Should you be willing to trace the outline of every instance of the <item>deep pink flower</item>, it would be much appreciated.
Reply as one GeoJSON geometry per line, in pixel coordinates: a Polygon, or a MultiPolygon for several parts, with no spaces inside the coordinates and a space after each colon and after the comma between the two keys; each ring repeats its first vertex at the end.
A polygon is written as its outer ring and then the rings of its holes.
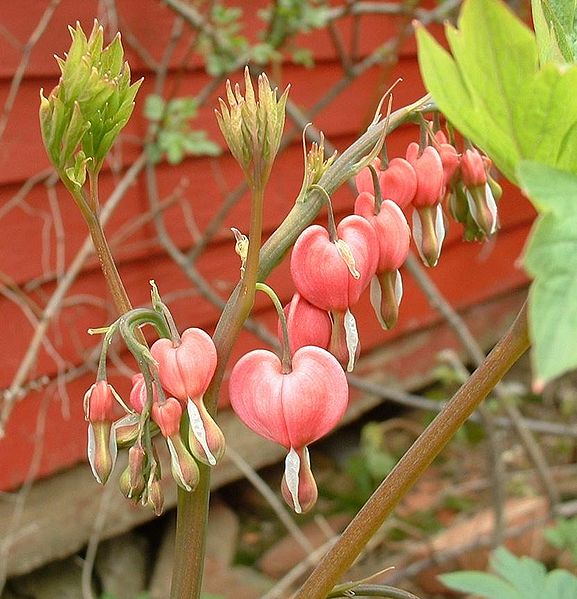
{"type": "Polygon", "coordinates": [[[371,194],[363,193],[356,198],[354,209],[355,214],[364,217],[372,226],[376,233],[379,249],[379,257],[376,272],[391,271],[399,269],[407,258],[410,245],[410,229],[403,213],[394,201],[388,200],[383,201],[379,213],[375,216],[375,198],[371,194]]]}
{"type": "Polygon", "coordinates": [[[414,168],[408,161],[402,158],[394,158],[389,163],[386,169],[380,172],[379,176],[381,191],[383,199],[389,199],[396,203],[399,207],[404,208],[410,204],[414,199],[417,188],[417,176],[414,168]]]}
{"type": "Polygon", "coordinates": [[[337,228],[338,242],[331,242],[328,231],[319,225],[312,225],[303,231],[295,243],[292,251],[290,268],[293,280],[300,294],[311,303],[326,311],[334,310],[344,312],[350,307],[357,303],[361,294],[367,286],[376,269],[378,258],[378,244],[373,229],[365,219],[355,215],[344,218],[337,228]],[[353,263],[345,261],[343,246],[352,259],[353,263]]]}
{"type": "Polygon", "coordinates": [[[223,454],[225,449],[224,436],[204,405],[202,398],[216,369],[217,359],[216,349],[212,340],[206,332],[197,328],[189,328],[183,332],[180,344],[174,344],[170,339],[159,339],[151,346],[151,353],[158,364],[158,373],[161,385],[187,409],[190,423],[189,445],[192,453],[199,460],[209,465],[215,465],[223,454]]]}
{"type": "Polygon", "coordinates": [[[419,146],[414,141],[407,147],[407,160],[412,164],[417,176],[417,189],[412,202],[413,206],[417,208],[434,205],[441,201],[443,188],[444,178],[443,166],[440,155],[434,147],[430,146],[425,147],[422,153],[419,155],[419,146]]]}
{"type": "MultiPolygon", "coordinates": [[[[297,291],[289,303],[284,309],[289,337],[289,345],[291,356],[299,348],[309,345],[313,345],[327,349],[330,341],[331,333],[331,321],[328,312],[317,307],[306,300],[297,291]]],[[[279,320],[278,329],[278,336],[282,340],[282,330],[279,320]]]]}
{"type": "Polygon", "coordinates": [[[346,410],[348,399],[348,388],[345,374],[336,359],[327,351],[319,347],[307,346],[296,351],[292,359],[292,371],[284,374],[280,359],[272,352],[265,350],[255,350],[242,357],[233,368],[229,383],[229,392],[231,404],[236,413],[247,426],[260,435],[282,445],[289,451],[285,469],[285,481],[293,507],[298,513],[311,505],[311,493],[310,478],[306,470],[308,457],[305,448],[334,428],[346,410]]]}

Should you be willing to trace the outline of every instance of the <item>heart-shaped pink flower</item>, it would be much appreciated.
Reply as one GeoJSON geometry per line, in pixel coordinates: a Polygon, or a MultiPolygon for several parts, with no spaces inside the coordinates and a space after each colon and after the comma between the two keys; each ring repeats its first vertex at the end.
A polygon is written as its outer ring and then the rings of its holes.
{"type": "Polygon", "coordinates": [[[348,401],[348,388],[345,374],[336,359],[327,351],[318,347],[306,346],[297,350],[292,358],[292,372],[284,373],[281,361],[273,352],[265,350],[255,350],[242,357],[233,368],[229,383],[229,392],[231,404],[235,412],[246,425],[260,435],[278,443],[289,450],[285,472],[285,485],[289,489],[293,507],[299,512],[307,509],[314,494],[310,488],[310,478],[307,471],[307,452],[301,451],[308,445],[332,430],[345,412],[348,401]],[[308,480],[307,486],[300,487],[308,480]]]}
{"type": "Polygon", "coordinates": [[[183,332],[180,343],[176,344],[171,339],[159,339],[151,347],[151,353],[158,364],[158,374],[161,385],[187,409],[190,423],[189,445],[192,453],[199,460],[209,465],[215,465],[223,454],[225,448],[224,437],[216,423],[205,408],[202,398],[216,369],[217,359],[216,349],[210,336],[199,328],[189,328],[183,332]]]}
{"type": "Polygon", "coordinates": [[[378,245],[374,231],[366,220],[354,215],[344,218],[337,228],[337,240],[331,241],[328,231],[319,225],[311,225],[301,233],[293,248],[290,267],[293,280],[300,294],[307,300],[323,310],[344,312],[350,307],[357,303],[361,294],[367,286],[376,269],[378,258],[378,245]]]}
{"type": "MultiPolygon", "coordinates": [[[[297,292],[293,296],[289,304],[284,309],[289,337],[289,345],[291,356],[299,348],[309,345],[320,347],[327,349],[331,338],[331,320],[328,313],[312,304],[305,299],[297,292]]],[[[279,339],[282,339],[282,329],[279,321],[278,328],[278,333],[279,339]]]]}

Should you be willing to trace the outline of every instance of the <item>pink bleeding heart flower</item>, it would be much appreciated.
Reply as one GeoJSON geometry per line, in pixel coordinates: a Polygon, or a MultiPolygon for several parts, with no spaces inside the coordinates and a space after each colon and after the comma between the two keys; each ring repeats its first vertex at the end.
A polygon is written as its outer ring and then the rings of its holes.
{"type": "Polygon", "coordinates": [[[389,163],[386,169],[380,172],[379,176],[382,198],[394,201],[399,207],[404,208],[411,204],[415,196],[417,189],[417,176],[415,170],[408,160],[401,158],[394,158],[389,163]]]}
{"type": "MultiPolygon", "coordinates": [[[[367,192],[371,193],[375,193],[374,183],[371,171],[369,167],[364,167],[366,168],[361,169],[355,177],[355,182],[357,189],[358,193],[367,192]]],[[[379,175],[381,168],[381,160],[377,158],[371,163],[379,175]]]]}
{"type": "Polygon", "coordinates": [[[167,443],[171,458],[171,469],[173,477],[178,484],[187,491],[191,491],[199,482],[199,469],[194,459],[185,446],[180,435],[180,424],[182,416],[182,405],[175,397],[169,397],[161,401],[156,401],[152,404],[151,413],[152,418],[158,425],[167,443]]]}
{"type": "Polygon", "coordinates": [[[116,393],[108,382],[102,379],[93,384],[84,396],[84,407],[85,417],[88,422],[88,437],[87,450],[88,458],[95,480],[104,485],[108,479],[116,461],[117,449],[114,426],[115,414],[116,393]]]}
{"type": "Polygon", "coordinates": [[[491,166],[491,161],[474,148],[465,150],[461,162],[461,177],[464,185],[469,214],[484,236],[491,236],[496,232],[498,225],[497,205],[488,173],[491,166]]]}
{"type": "Polygon", "coordinates": [[[216,368],[217,354],[213,341],[207,333],[197,328],[188,328],[183,333],[179,344],[167,339],[159,339],[151,347],[151,353],[158,364],[158,374],[161,385],[187,409],[190,422],[189,444],[192,453],[199,460],[209,465],[215,465],[224,452],[224,436],[206,409],[202,399],[216,368]]]}
{"type": "Polygon", "coordinates": [[[485,168],[485,164],[481,155],[476,149],[466,149],[461,160],[461,176],[464,184],[468,187],[483,186],[487,181],[487,173],[485,168]]]}
{"type": "MultiPolygon", "coordinates": [[[[317,307],[306,300],[297,291],[289,303],[284,309],[289,337],[289,346],[291,355],[300,348],[308,345],[312,345],[326,349],[328,348],[331,336],[331,321],[328,312],[317,307]]],[[[282,341],[282,329],[279,321],[278,326],[278,336],[282,341]]]]}
{"type": "Polygon", "coordinates": [[[446,192],[456,175],[459,168],[461,159],[456,149],[452,144],[448,143],[445,134],[440,130],[434,135],[437,142],[437,147],[443,168],[443,185],[446,192]]]}
{"type": "Polygon", "coordinates": [[[413,166],[417,175],[417,190],[412,203],[415,209],[413,213],[413,237],[423,263],[428,266],[435,266],[438,262],[446,232],[445,222],[440,203],[442,199],[444,190],[444,176],[443,165],[438,151],[433,146],[428,146],[420,153],[419,145],[414,142],[408,146],[406,155],[407,159],[413,166]]]}
{"type": "Polygon", "coordinates": [[[319,347],[307,346],[297,350],[292,358],[292,370],[284,373],[281,361],[275,354],[266,350],[255,350],[242,357],[233,368],[229,383],[229,394],[232,407],[241,420],[256,433],[285,447],[289,452],[286,459],[283,486],[286,492],[284,496],[297,513],[310,509],[316,498],[316,487],[309,464],[307,446],[326,434],[336,426],[346,410],[348,399],[348,388],[345,374],[336,359],[327,351],[319,347]]]}
{"type": "Polygon", "coordinates": [[[358,336],[355,319],[349,308],[356,304],[376,271],[379,254],[378,243],[372,226],[362,217],[352,215],[343,219],[336,229],[336,239],[331,240],[327,230],[317,225],[310,226],[301,233],[293,248],[290,267],[293,280],[300,294],[311,303],[324,310],[332,312],[333,326],[330,350],[341,359],[343,354],[338,348],[342,347],[341,338],[346,340],[348,358],[345,362],[349,371],[353,368],[358,348],[358,336]]]}
{"type": "Polygon", "coordinates": [[[417,178],[417,189],[412,202],[413,206],[417,208],[427,206],[432,206],[436,204],[441,200],[443,187],[444,178],[443,165],[438,151],[432,146],[427,146],[419,155],[419,147],[417,143],[413,142],[407,147],[407,159],[412,165],[415,171],[417,178]]]}
{"type": "Polygon", "coordinates": [[[355,213],[365,218],[373,227],[377,236],[379,247],[379,258],[376,274],[371,281],[371,303],[381,326],[387,329],[393,327],[398,317],[398,311],[403,292],[402,279],[399,269],[406,260],[409,252],[410,242],[410,230],[404,215],[397,204],[390,200],[385,200],[381,205],[378,214],[375,214],[375,199],[371,194],[363,193],[358,196],[355,202],[355,213]]]}
{"type": "MultiPolygon", "coordinates": [[[[142,413],[147,401],[146,385],[143,373],[137,373],[132,376],[131,381],[132,385],[129,397],[129,405],[138,413],[142,413]]],[[[158,401],[158,393],[153,384],[153,401],[158,401]]]]}

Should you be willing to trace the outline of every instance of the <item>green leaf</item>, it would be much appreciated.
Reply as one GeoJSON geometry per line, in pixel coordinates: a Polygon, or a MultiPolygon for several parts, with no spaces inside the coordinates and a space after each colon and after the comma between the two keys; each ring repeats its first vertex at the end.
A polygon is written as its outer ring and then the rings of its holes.
{"type": "Polygon", "coordinates": [[[577,259],[577,176],[537,163],[523,162],[518,169],[518,175],[524,189],[540,213],[524,255],[524,266],[534,279],[529,296],[529,325],[533,345],[532,356],[536,380],[541,384],[577,366],[577,259]]]}
{"type": "Polygon", "coordinates": [[[543,593],[543,597],[558,599],[574,599],[577,595],[577,577],[564,570],[554,570],[548,575],[546,584],[543,593]]]}
{"type": "Polygon", "coordinates": [[[487,599],[571,599],[577,596],[577,577],[566,571],[556,569],[548,574],[543,564],[529,557],[518,558],[504,548],[497,548],[490,559],[490,565],[497,575],[482,572],[466,571],[446,574],[439,577],[446,586],[452,589],[472,594],[487,599]]]}
{"type": "Polygon", "coordinates": [[[574,49],[574,28],[575,0],[532,0],[532,11],[540,60],[541,64],[552,62],[562,63],[567,62],[574,62],[575,58],[574,49]]]}
{"type": "Polygon", "coordinates": [[[420,67],[426,86],[435,101],[451,123],[490,156],[501,171],[512,181],[516,182],[516,167],[521,160],[537,160],[551,166],[577,171],[577,66],[548,64],[539,70],[537,46],[534,34],[499,0],[465,0],[460,17],[458,30],[448,24],[446,33],[452,55],[445,50],[420,26],[417,31],[420,67]]]}
{"type": "Polygon", "coordinates": [[[157,122],[162,120],[164,116],[165,108],[165,103],[164,99],[160,95],[152,94],[146,97],[144,107],[144,116],[148,119],[154,122],[157,122]]]}
{"type": "Polygon", "coordinates": [[[487,599],[528,599],[519,593],[508,583],[493,575],[482,572],[467,571],[445,574],[438,577],[442,583],[451,589],[467,593],[473,593],[477,596],[487,599]]]}

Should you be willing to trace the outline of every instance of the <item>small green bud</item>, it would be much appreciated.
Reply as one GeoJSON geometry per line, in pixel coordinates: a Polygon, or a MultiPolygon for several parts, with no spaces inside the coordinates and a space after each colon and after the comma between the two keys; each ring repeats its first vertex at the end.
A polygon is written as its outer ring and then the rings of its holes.
{"type": "Polygon", "coordinates": [[[258,77],[258,99],[255,93],[247,66],[244,73],[245,85],[244,97],[238,84],[233,88],[228,80],[226,86],[227,103],[220,98],[220,112],[216,110],[216,116],[219,126],[234,157],[239,163],[252,187],[265,185],[268,178],[281,141],[285,117],[285,109],[289,88],[287,87],[279,100],[276,89],[272,89],[264,72],[258,77]]]}

